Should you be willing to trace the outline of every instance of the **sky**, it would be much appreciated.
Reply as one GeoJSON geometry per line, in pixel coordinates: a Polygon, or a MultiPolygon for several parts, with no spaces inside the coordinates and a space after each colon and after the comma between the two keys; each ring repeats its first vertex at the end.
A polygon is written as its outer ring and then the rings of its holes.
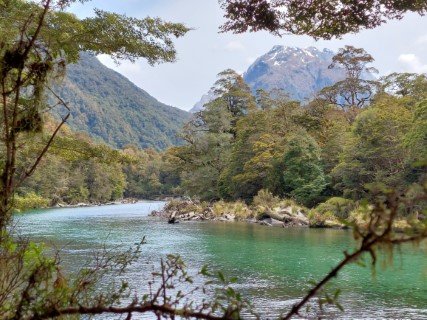
{"type": "Polygon", "coordinates": [[[96,0],[83,4],[74,4],[69,10],[81,18],[93,15],[93,8],[97,8],[139,18],[154,16],[174,22],[181,22],[194,29],[183,37],[174,41],[178,54],[176,62],[151,66],[142,58],[135,63],[123,62],[118,66],[107,56],[98,56],[102,63],[122,74],[138,86],[163,103],[183,109],[188,111],[207,92],[216,80],[216,75],[223,70],[230,68],[242,74],[260,56],[266,53],[275,45],[293,46],[303,48],[314,46],[321,50],[327,48],[335,51],[347,45],[363,48],[374,57],[375,62],[371,65],[379,70],[380,76],[395,72],[427,72],[427,16],[422,17],[415,14],[407,14],[402,21],[390,21],[386,24],[373,30],[365,30],[357,34],[347,35],[340,40],[316,41],[309,37],[289,35],[278,37],[265,32],[238,34],[219,33],[219,26],[224,22],[223,13],[217,0],[96,0]]]}

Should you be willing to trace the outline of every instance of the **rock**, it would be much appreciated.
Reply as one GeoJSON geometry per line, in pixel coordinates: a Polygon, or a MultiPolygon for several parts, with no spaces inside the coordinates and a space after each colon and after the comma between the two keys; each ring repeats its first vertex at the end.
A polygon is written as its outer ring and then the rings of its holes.
{"type": "Polygon", "coordinates": [[[77,202],[76,207],[86,207],[89,205],[85,203],[78,203],[77,202]]]}
{"type": "Polygon", "coordinates": [[[171,217],[168,221],[168,224],[172,224],[179,223],[175,217],[171,217]]]}
{"type": "Polygon", "coordinates": [[[272,226],[276,226],[283,227],[284,225],[283,221],[280,221],[275,219],[271,219],[271,222],[270,222],[272,226]]]}
{"type": "Polygon", "coordinates": [[[309,225],[307,224],[309,224],[309,219],[304,215],[300,212],[299,211],[296,217],[305,224],[309,225]]]}
{"type": "Polygon", "coordinates": [[[293,216],[287,215],[286,216],[283,220],[284,227],[306,227],[309,225],[309,221],[305,216],[298,214],[297,216],[293,216]]]}
{"type": "Polygon", "coordinates": [[[227,220],[232,221],[230,220],[235,220],[235,218],[236,218],[234,214],[224,214],[224,215],[223,217],[227,220]]]}
{"type": "Polygon", "coordinates": [[[270,217],[265,217],[260,221],[265,222],[269,224],[271,224],[273,219],[270,217]]]}
{"type": "Polygon", "coordinates": [[[274,208],[274,212],[275,212],[280,215],[292,215],[292,209],[291,207],[288,207],[284,208],[274,208]]]}
{"type": "Polygon", "coordinates": [[[260,225],[271,226],[273,225],[265,220],[267,219],[264,220],[261,220],[259,223],[260,225]]]}
{"type": "Polygon", "coordinates": [[[267,216],[274,219],[281,221],[283,221],[285,214],[279,213],[278,210],[274,209],[276,210],[270,210],[265,213],[265,216],[267,216]]]}
{"type": "Polygon", "coordinates": [[[336,221],[332,220],[325,220],[323,225],[325,226],[323,227],[330,228],[343,228],[344,226],[344,225],[336,221]]]}

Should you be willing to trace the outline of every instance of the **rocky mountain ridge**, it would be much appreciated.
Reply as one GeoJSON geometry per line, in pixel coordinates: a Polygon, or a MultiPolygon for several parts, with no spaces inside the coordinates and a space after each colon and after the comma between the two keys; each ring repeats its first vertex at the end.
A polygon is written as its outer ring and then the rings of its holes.
{"type": "Polygon", "coordinates": [[[248,69],[244,74],[243,77],[252,90],[262,89],[269,91],[276,88],[280,88],[289,93],[292,99],[302,101],[305,99],[310,99],[314,93],[327,86],[329,86],[345,78],[345,74],[343,69],[338,68],[328,69],[329,66],[335,53],[327,48],[321,51],[314,47],[309,47],[304,49],[295,47],[274,46],[271,50],[256,60],[248,69]]]}

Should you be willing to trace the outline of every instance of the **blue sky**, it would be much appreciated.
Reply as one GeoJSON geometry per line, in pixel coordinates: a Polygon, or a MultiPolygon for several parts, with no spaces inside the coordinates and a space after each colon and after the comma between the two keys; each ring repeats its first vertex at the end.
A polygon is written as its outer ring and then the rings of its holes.
{"type": "Polygon", "coordinates": [[[392,21],[377,29],[364,31],[358,34],[345,36],[342,40],[316,41],[306,36],[286,36],[279,38],[264,32],[238,35],[217,33],[223,20],[222,13],[217,0],[96,0],[83,4],[75,4],[69,9],[80,17],[91,15],[94,7],[140,18],[148,16],[156,16],[175,22],[182,22],[194,29],[183,38],[176,41],[176,47],[178,51],[178,61],[171,64],[163,64],[150,67],[144,59],[132,64],[125,61],[118,67],[106,56],[99,57],[103,63],[121,73],[161,102],[187,110],[191,108],[212,85],[215,81],[218,73],[228,68],[241,72],[245,71],[256,58],[270,50],[275,45],[282,45],[304,47],[314,46],[320,49],[327,48],[335,51],[346,44],[363,48],[375,58],[374,66],[383,74],[394,72],[427,72],[427,18],[410,13],[402,21],[392,21]]]}

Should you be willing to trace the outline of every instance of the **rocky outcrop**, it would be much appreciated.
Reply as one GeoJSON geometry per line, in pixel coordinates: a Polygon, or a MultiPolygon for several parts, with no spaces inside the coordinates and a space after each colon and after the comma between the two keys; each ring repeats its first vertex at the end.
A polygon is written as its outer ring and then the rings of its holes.
{"type": "Polygon", "coordinates": [[[307,217],[303,214],[301,210],[298,210],[294,213],[293,207],[286,207],[282,208],[278,207],[267,211],[262,215],[261,224],[266,225],[278,226],[287,227],[309,227],[309,221],[307,217]]]}
{"type": "Polygon", "coordinates": [[[227,203],[222,202],[219,206],[219,202],[207,205],[199,202],[187,199],[185,200],[175,200],[168,202],[161,211],[153,211],[150,216],[158,217],[165,220],[170,224],[189,221],[221,221],[225,222],[238,221],[244,221],[252,223],[259,223],[260,225],[280,227],[309,227],[309,221],[301,209],[289,207],[278,207],[271,209],[267,208],[253,207],[249,208],[241,203],[227,203]],[[239,209],[234,213],[235,208],[239,209]]]}
{"type": "Polygon", "coordinates": [[[225,213],[219,216],[214,214],[212,207],[203,208],[198,206],[198,205],[190,200],[186,200],[181,202],[177,205],[171,207],[170,204],[166,204],[166,206],[160,211],[152,211],[151,216],[162,218],[167,220],[169,224],[178,223],[184,221],[204,221],[208,220],[215,221],[236,221],[236,216],[231,213],[225,213]],[[188,211],[189,208],[192,208],[196,210],[188,211]]]}

